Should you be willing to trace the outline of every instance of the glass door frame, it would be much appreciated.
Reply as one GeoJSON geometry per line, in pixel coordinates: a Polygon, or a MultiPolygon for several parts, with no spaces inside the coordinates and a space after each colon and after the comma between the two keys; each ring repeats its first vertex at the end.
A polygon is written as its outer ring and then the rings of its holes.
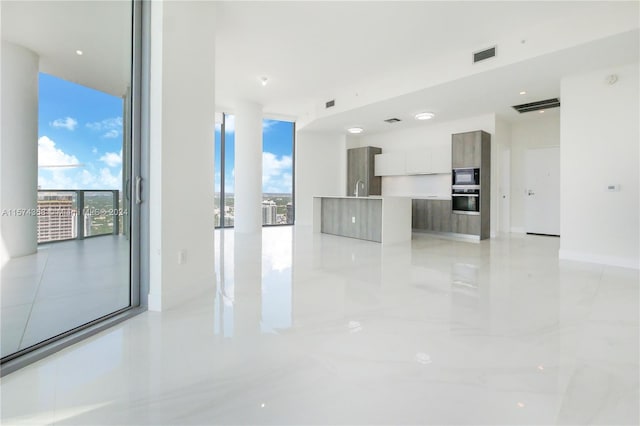
{"type": "Polygon", "coordinates": [[[111,327],[146,310],[146,294],[143,289],[148,287],[148,282],[142,282],[148,279],[148,221],[144,221],[149,212],[144,194],[149,192],[143,185],[143,176],[148,176],[148,132],[145,128],[148,123],[148,92],[150,52],[149,28],[150,20],[150,3],[144,0],[131,0],[132,11],[131,68],[131,89],[125,99],[123,113],[123,120],[129,121],[128,135],[124,135],[127,128],[123,127],[123,145],[129,140],[131,147],[131,172],[129,178],[123,182],[123,202],[129,210],[130,229],[129,252],[129,276],[130,302],[128,306],[52,337],[27,348],[3,357],[0,369],[0,376],[4,376],[61,350],[111,327]]]}

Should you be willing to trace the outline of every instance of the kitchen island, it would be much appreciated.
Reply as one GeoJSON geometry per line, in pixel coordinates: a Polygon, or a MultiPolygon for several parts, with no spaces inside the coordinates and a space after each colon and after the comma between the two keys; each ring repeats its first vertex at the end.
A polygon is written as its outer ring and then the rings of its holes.
{"type": "Polygon", "coordinates": [[[411,240],[412,202],[410,197],[369,196],[365,197],[338,196],[315,196],[313,203],[313,230],[317,233],[323,233],[390,244],[411,240]]]}

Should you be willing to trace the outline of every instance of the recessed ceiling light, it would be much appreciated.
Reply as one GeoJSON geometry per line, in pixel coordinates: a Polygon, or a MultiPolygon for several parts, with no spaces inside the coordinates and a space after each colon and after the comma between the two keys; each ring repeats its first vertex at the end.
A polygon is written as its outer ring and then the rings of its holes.
{"type": "Polygon", "coordinates": [[[357,127],[351,127],[353,128],[348,128],[347,131],[352,134],[359,134],[363,132],[364,130],[363,128],[357,127]]]}
{"type": "Polygon", "coordinates": [[[544,110],[540,110],[539,113],[542,114],[545,112],[544,110]]]}
{"type": "Polygon", "coordinates": [[[83,51],[81,50],[76,50],[75,53],[79,56],[83,55],[83,51]]]}
{"type": "Polygon", "coordinates": [[[262,85],[262,86],[266,86],[268,82],[268,77],[264,76],[263,75],[260,79],[260,81],[262,85]]]}
{"type": "Polygon", "coordinates": [[[527,93],[527,92],[523,90],[524,91],[520,91],[519,94],[522,95],[526,95],[527,93]]]}
{"type": "Polygon", "coordinates": [[[423,112],[415,115],[415,119],[418,120],[427,120],[432,119],[435,115],[434,113],[428,112],[423,112]]]}

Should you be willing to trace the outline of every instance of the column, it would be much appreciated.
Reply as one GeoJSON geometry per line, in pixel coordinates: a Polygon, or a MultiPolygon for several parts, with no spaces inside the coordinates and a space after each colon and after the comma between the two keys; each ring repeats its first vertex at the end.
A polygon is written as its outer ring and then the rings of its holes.
{"type": "Polygon", "coordinates": [[[235,233],[251,233],[260,231],[262,226],[262,145],[262,106],[256,103],[245,101],[237,104],[235,119],[235,183],[234,187],[235,201],[235,233]]]}
{"type": "Polygon", "coordinates": [[[37,249],[37,217],[35,213],[37,206],[37,193],[38,157],[37,150],[38,128],[38,80],[39,58],[35,53],[25,48],[6,41],[2,41],[1,62],[1,138],[0,161],[1,165],[0,184],[0,225],[1,229],[0,258],[5,259],[36,253],[37,249]],[[25,215],[14,215],[13,209],[22,209],[29,212],[25,215]]]}

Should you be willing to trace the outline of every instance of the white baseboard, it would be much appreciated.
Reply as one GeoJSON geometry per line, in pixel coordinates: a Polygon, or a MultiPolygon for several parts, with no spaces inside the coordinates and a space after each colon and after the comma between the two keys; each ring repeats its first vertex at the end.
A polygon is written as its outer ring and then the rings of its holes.
{"type": "Polygon", "coordinates": [[[559,259],[569,260],[592,263],[626,268],[635,269],[640,269],[640,262],[636,259],[594,254],[574,251],[573,250],[559,249],[559,259]]]}
{"type": "Polygon", "coordinates": [[[526,232],[525,228],[521,227],[511,227],[511,233],[525,234],[526,232]]]}

